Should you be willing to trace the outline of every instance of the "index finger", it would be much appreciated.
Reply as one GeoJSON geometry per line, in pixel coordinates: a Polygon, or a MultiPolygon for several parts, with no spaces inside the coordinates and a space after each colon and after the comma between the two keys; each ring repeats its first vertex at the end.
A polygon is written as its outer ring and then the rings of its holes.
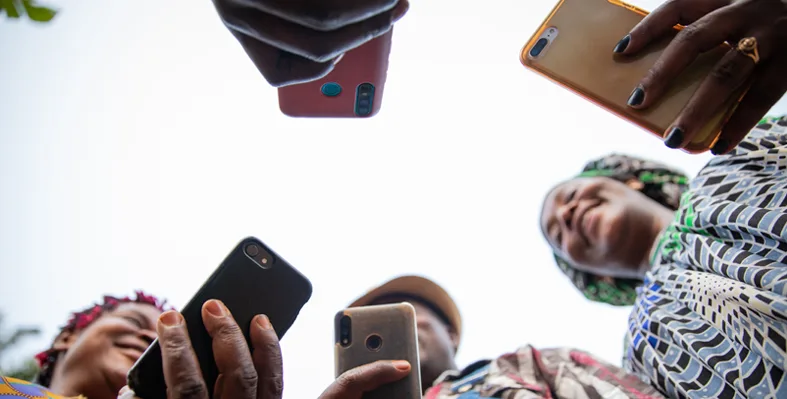
{"type": "Polygon", "coordinates": [[[245,398],[249,399],[257,397],[257,374],[252,362],[248,344],[241,330],[225,305],[217,300],[209,300],[203,305],[202,312],[203,322],[212,340],[212,345],[215,362],[223,381],[216,389],[221,397],[241,399],[245,398]]]}
{"type": "Polygon", "coordinates": [[[405,377],[410,372],[411,368],[410,364],[406,361],[379,361],[354,368],[340,375],[322,394],[318,399],[362,399],[364,393],[369,392],[385,384],[397,381],[405,377]]]}
{"type": "Polygon", "coordinates": [[[615,53],[634,54],[655,41],[674,31],[675,26],[691,24],[713,11],[729,4],[730,0],[669,0],[658,7],[633,28],[627,36],[622,39],[614,49],[615,53]]]}
{"type": "Polygon", "coordinates": [[[628,105],[637,108],[646,108],[658,101],[670,86],[673,81],[702,53],[720,46],[741,26],[742,22],[735,14],[733,9],[728,8],[714,11],[680,31],[665,49],[656,62],[632,93],[628,105]]]}
{"type": "Polygon", "coordinates": [[[279,343],[278,337],[269,320],[266,315],[258,315],[252,321],[252,325],[250,328],[250,334],[253,350],[253,359],[259,380],[258,385],[258,391],[257,395],[258,399],[280,399],[283,391],[283,365],[281,349],[279,343]]]}
{"type": "Polygon", "coordinates": [[[193,350],[185,324],[181,315],[175,311],[169,311],[162,314],[159,318],[157,325],[158,340],[161,348],[163,370],[169,399],[208,399],[209,396],[203,378],[197,357],[193,350]]]}

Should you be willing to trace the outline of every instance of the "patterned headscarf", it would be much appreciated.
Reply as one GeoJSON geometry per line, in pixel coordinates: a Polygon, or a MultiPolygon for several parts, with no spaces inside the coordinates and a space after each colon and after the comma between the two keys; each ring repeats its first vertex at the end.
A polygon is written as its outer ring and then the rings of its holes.
{"type": "MultiPolygon", "coordinates": [[[[681,195],[688,189],[688,179],[686,175],[679,171],[659,163],[619,154],[611,154],[586,164],[582,172],[576,177],[595,177],[599,176],[611,178],[624,183],[635,181],[635,189],[669,209],[678,210],[681,195]]],[[[636,295],[636,287],[642,284],[642,280],[636,279],[612,278],[599,276],[577,269],[567,260],[555,253],[554,257],[558,266],[569,278],[572,282],[589,300],[609,304],[615,306],[628,306],[633,305],[636,295]]]]}
{"type": "MultiPolygon", "coordinates": [[[[135,291],[135,298],[127,297],[120,298],[111,296],[104,296],[102,304],[96,304],[81,311],[73,312],[66,325],[62,327],[58,336],[66,332],[72,332],[84,329],[94,322],[103,314],[114,309],[121,304],[128,303],[138,303],[151,305],[162,311],[165,311],[166,301],[160,300],[154,296],[146,294],[141,291],[135,291]]],[[[53,347],[54,345],[47,350],[42,352],[35,356],[40,368],[40,371],[35,382],[45,387],[49,386],[51,382],[52,374],[60,352],[53,347]]]]}

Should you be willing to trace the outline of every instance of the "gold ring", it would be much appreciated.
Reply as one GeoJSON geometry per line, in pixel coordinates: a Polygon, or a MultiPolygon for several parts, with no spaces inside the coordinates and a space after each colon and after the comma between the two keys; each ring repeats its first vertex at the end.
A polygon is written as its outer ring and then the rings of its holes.
{"type": "Polygon", "coordinates": [[[736,50],[742,54],[752,59],[756,65],[759,61],[758,44],[756,38],[752,37],[748,37],[741,39],[738,43],[736,50]]]}

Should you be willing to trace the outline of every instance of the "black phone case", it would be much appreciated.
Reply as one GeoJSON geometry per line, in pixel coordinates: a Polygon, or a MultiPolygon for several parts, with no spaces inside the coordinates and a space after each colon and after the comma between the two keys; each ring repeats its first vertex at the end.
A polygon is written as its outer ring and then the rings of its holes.
{"type": "MultiPolygon", "coordinates": [[[[267,314],[280,340],[293,324],[301,309],[311,297],[312,287],[308,279],[257,239],[250,237],[241,241],[182,310],[192,344],[199,361],[208,392],[212,397],[215,382],[218,376],[218,370],[213,357],[212,340],[203,324],[201,312],[202,305],[209,299],[220,299],[230,311],[249,342],[249,329],[252,319],[259,314],[267,314]],[[251,243],[258,245],[272,258],[269,267],[263,268],[245,254],[244,248],[251,243]]],[[[128,385],[140,399],[167,399],[167,393],[162,366],[161,349],[156,339],[131,369],[128,375],[128,385]]]]}

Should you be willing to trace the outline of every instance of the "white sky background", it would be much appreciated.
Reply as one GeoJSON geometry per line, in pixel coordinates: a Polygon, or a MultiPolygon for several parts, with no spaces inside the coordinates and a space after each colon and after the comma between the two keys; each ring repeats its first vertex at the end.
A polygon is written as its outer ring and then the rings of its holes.
{"type": "MultiPolygon", "coordinates": [[[[383,110],[370,120],[295,120],[279,114],[276,96],[216,16],[210,1],[112,2],[97,0],[50,0],[62,12],[49,26],[0,19],[0,262],[2,273],[0,309],[7,314],[5,326],[35,324],[45,327],[45,334],[14,351],[13,362],[44,348],[71,311],[87,305],[105,293],[126,294],[139,286],[182,306],[233,246],[246,235],[258,236],[312,280],[314,296],[284,340],[286,398],[313,398],[333,379],[332,314],[370,287],[396,274],[419,273],[435,278],[454,295],[463,313],[466,331],[459,356],[460,365],[509,351],[522,344],[578,346],[617,364],[622,354],[622,339],[629,310],[587,303],[558,270],[538,228],[538,211],[544,194],[555,183],[578,172],[586,160],[615,150],[662,160],[693,174],[710,158],[671,151],[657,139],[523,68],[518,60],[519,50],[553,5],[553,1],[503,1],[413,0],[410,13],[396,26],[383,110]]],[[[658,1],[638,2],[651,9],[658,1]]]]}

